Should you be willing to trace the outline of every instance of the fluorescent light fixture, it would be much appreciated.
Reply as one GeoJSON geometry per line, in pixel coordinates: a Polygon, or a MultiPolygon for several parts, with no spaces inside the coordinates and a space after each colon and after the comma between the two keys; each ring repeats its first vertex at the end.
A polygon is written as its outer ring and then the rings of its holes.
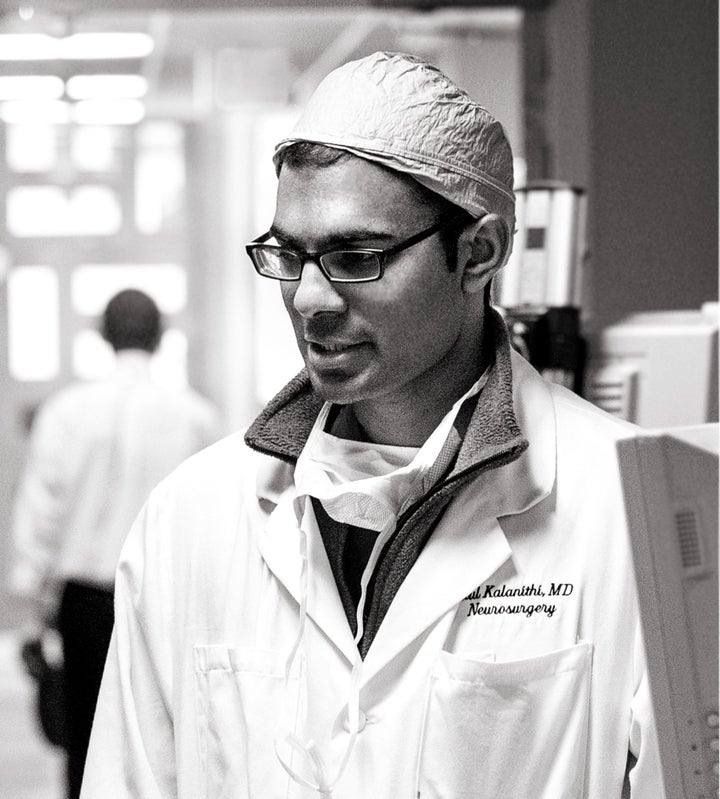
{"type": "Polygon", "coordinates": [[[70,118],[70,107],[68,103],[58,100],[36,101],[12,100],[0,104],[0,119],[8,124],[42,123],[51,124],[60,124],[67,123],[70,118]]]}
{"type": "Polygon", "coordinates": [[[64,82],[60,77],[49,75],[28,75],[26,76],[0,76],[0,100],[56,100],[62,97],[64,89],[64,82]]]}
{"type": "Polygon", "coordinates": [[[56,59],[60,58],[59,47],[60,40],[45,34],[5,34],[0,36],[0,61],[22,61],[56,59]]]}
{"type": "Polygon", "coordinates": [[[8,124],[42,123],[47,124],[64,124],[72,121],[78,124],[99,125],[129,125],[139,123],[145,117],[145,105],[138,99],[110,99],[108,100],[83,100],[73,104],[58,100],[36,101],[27,101],[13,100],[0,103],[0,120],[8,124]]]}
{"type": "Polygon", "coordinates": [[[94,75],[77,75],[68,79],[66,89],[69,97],[76,100],[117,97],[118,98],[141,98],[147,93],[148,86],[147,81],[142,75],[127,74],[110,75],[96,74],[94,75]]]}
{"type": "Polygon", "coordinates": [[[141,58],[150,54],[154,47],[153,38],[147,34],[134,32],[122,33],[77,33],[61,39],[44,34],[8,34],[0,35],[0,61],[69,60],[110,60],[130,58],[141,58]]]}
{"type": "Polygon", "coordinates": [[[73,106],[73,121],[79,124],[103,125],[124,124],[135,124],[141,121],[145,115],[145,106],[141,101],[134,99],[114,99],[110,100],[84,100],[77,103],[73,106]]]}
{"type": "Polygon", "coordinates": [[[101,60],[131,58],[141,58],[150,54],[155,46],[152,37],[144,33],[78,33],[62,39],[62,57],[66,59],[97,59],[101,60]]]}

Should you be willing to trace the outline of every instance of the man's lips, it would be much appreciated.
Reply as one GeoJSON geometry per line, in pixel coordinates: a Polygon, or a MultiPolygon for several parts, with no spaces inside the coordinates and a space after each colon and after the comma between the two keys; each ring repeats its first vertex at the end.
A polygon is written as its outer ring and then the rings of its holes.
{"type": "Polygon", "coordinates": [[[360,342],[329,340],[321,340],[305,339],[309,349],[324,353],[335,353],[347,351],[359,347],[367,342],[360,342]]]}
{"type": "Polygon", "coordinates": [[[348,341],[332,339],[323,340],[305,339],[307,347],[305,356],[307,365],[317,370],[325,372],[344,371],[348,369],[358,368],[366,359],[369,346],[369,341],[348,341]]]}

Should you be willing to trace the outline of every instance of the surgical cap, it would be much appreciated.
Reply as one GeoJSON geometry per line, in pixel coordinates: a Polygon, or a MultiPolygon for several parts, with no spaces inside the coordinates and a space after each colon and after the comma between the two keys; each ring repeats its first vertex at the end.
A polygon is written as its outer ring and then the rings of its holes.
{"type": "Polygon", "coordinates": [[[274,163],[279,170],[283,152],[288,146],[301,141],[317,143],[340,149],[410,175],[421,184],[478,217],[488,212],[498,213],[507,220],[512,231],[514,224],[513,162],[511,149],[502,125],[435,67],[407,54],[378,52],[364,58],[347,63],[331,72],[316,89],[290,136],[275,146],[274,163]]]}

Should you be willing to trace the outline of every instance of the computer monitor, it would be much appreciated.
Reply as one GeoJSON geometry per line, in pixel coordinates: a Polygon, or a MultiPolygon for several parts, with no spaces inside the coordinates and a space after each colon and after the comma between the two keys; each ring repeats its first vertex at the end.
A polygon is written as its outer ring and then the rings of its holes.
{"type": "Polygon", "coordinates": [[[718,796],[718,424],[643,432],[617,443],[644,632],[652,699],[658,730],[666,799],[707,799],[718,796]]]}
{"type": "Polygon", "coordinates": [[[587,399],[610,413],[645,427],[655,428],[701,424],[718,421],[718,303],[708,303],[698,310],[656,311],[633,314],[589,337],[587,341],[587,360],[583,393],[587,399]]]}

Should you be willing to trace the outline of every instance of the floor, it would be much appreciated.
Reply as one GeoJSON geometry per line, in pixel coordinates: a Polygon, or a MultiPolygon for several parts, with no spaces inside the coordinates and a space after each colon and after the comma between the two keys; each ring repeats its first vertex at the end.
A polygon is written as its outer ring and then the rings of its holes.
{"type": "Polygon", "coordinates": [[[37,727],[34,714],[34,685],[24,671],[19,655],[19,637],[14,631],[0,631],[0,796],[4,799],[63,799],[63,775],[64,761],[61,750],[56,749],[45,743],[37,727]]]}

